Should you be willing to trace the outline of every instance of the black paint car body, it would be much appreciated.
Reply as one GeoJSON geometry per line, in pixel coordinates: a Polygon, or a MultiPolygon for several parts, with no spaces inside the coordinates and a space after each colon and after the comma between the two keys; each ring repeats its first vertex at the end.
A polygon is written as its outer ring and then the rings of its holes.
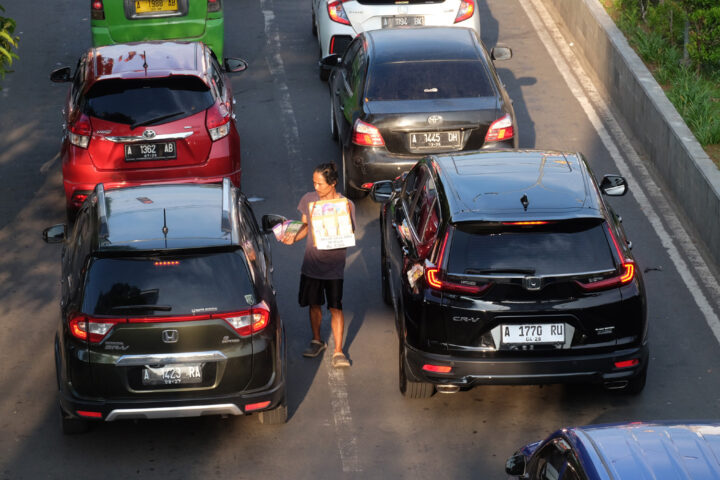
{"type": "Polygon", "coordinates": [[[350,197],[358,196],[366,183],[384,179],[390,179],[407,170],[421,157],[428,154],[486,148],[518,147],[517,127],[512,103],[493,66],[493,58],[508,59],[513,54],[508,47],[497,46],[489,53],[473,31],[465,28],[439,27],[373,30],[359,34],[349,46],[341,59],[334,55],[324,58],[320,64],[333,67],[329,78],[331,133],[341,144],[345,194],[350,197]]]}
{"type": "Polygon", "coordinates": [[[55,344],[57,375],[65,433],[85,430],[88,420],[185,417],[217,414],[221,415],[259,412],[262,423],[282,423],[286,420],[285,353],[284,332],[272,287],[270,250],[245,197],[226,179],[222,185],[185,184],[144,186],[105,191],[101,183],[82,206],[69,237],[63,224],[45,230],[44,239],[54,243],[62,241],[61,316],[55,344]]]}
{"type": "Polygon", "coordinates": [[[451,392],[481,384],[535,384],[577,382],[602,383],[608,388],[638,393],[644,388],[648,362],[646,303],[641,273],[632,257],[619,218],[603,200],[600,194],[623,195],[628,188],[622,176],[606,176],[598,188],[582,155],[539,151],[475,151],[433,156],[421,160],[402,180],[377,182],[370,193],[376,201],[389,200],[380,208],[383,295],[386,302],[394,306],[399,337],[400,388],[407,396],[424,397],[438,391],[451,392]]]}

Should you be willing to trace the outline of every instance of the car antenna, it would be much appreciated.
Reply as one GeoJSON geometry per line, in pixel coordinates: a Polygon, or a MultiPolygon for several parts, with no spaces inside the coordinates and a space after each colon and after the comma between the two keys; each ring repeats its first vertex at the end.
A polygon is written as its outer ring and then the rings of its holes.
{"type": "Polygon", "coordinates": [[[167,209],[163,208],[163,218],[164,224],[162,229],[163,235],[164,233],[165,245],[166,250],[167,248],[167,235],[169,230],[167,226],[166,217],[166,210],[167,209]]]}
{"type": "Polygon", "coordinates": [[[523,205],[525,211],[527,211],[528,205],[529,207],[529,202],[528,198],[526,194],[523,194],[523,195],[520,200],[522,205],[523,205]]]}

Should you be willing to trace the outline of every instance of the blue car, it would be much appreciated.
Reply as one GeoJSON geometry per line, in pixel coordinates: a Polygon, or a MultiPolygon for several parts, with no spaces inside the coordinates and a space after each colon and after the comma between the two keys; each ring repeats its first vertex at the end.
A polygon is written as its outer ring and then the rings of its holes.
{"type": "Polygon", "coordinates": [[[707,479],[720,479],[720,423],[680,423],[664,422],[652,423],[635,422],[619,424],[598,425],[560,429],[543,441],[526,445],[507,460],[506,471],[511,477],[533,480],[538,479],[566,480],[707,479]]]}

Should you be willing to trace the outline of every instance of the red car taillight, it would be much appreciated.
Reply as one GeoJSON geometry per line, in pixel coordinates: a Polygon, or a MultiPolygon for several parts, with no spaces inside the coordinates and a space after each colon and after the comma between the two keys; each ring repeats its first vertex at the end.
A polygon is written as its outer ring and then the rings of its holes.
{"type": "Polygon", "coordinates": [[[96,20],[105,20],[103,0],[91,0],[91,19],[96,20]]]}
{"type": "Polygon", "coordinates": [[[490,287],[493,283],[488,283],[481,285],[467,285],[448,281],[442,278],[443,274],[442,268],[448,240],[449,234],[450,233],[446,232],[441,248],[437,264],[439,266],[426,266],[424,270],[425,278],[427,285],[434,290],[477,295],[481,294],[490,287]]]}
{"type": "Polygon", "coordinates": [[[217,12],[221,10],[221,0],[208,0],[207,7],[207,11],[210,12],[217,12]]]}
{"type": "Polygon", "coordinates": [[[206,126],[212,140],[212,141],[216,141],[226,136],[230,133],[231,123],[231,116],[226,106],[223,103],[219,102],[207,110],[206,115],[206,126]]]}
{"type": "Polygon", "coordinates": [[[474,0],[463,0],[461,3],[457,14],[454,23],[458,23],[468,19],[474,14],[475,8],[475,4],[474,0]]]}
{"type": "Polygon", "coordinates": [[[352,143],[362,146],[384,146],[385,144],[382,136],[377,128],[370,124],[357,119],[353,127],[352,143]]]}
{"type": "Polygon", "coordinates": [[[90,138],[92,134],[92,127],[89,119],[84,113],[76,122],[70,125],[68,133],[68,137],[71,144],[81,148],[87,149],[89,144],[90,138]]]}
{"type": "Polygon", "coordinates": [[[262,330],[268,326],[270,313],[267,306],[263,303],[255,306],[248,310],[229,314],[218,314],[214,316],[222,318],[236,330],[239,335],[244,336],[249,336],[262,330]]]}
{"type": "Polygon", "coordinates": [[[350,25],[350,22],[345,12],[342,4],[348,0],[336,0],[330,2],[327,4],[328,14],[331,20],[341,24],[350,25]]]}
{"type": "Polygon", "coordinates": [[[512,118],[509,114],[506,114],[492,123],[486,134],[485,142],[491,142],[507,140],[514,136],[514,130],[512,118]]]}
{"type": "Polygon", "coordinates": [[[100,343],[117,323],[125,322],[125,319],[94,318],[86,315],[79,314],[72,317],[69,322],[70,333],[76,338],[82,340],[86,340],[92,343],[100,343]]]}
{"type": "Polygon", "coordinates": [[[625,259],[619,246],[612,230],[608,224],[608,231],[612,241],[620,259],[622,269],[619,275],[612,277],[589,282],[585,282],[575,281],[584,291],[595,291],[612,288],[626,284],[633,280],[635,271],[635,265],[631,260],[625,259]]]}

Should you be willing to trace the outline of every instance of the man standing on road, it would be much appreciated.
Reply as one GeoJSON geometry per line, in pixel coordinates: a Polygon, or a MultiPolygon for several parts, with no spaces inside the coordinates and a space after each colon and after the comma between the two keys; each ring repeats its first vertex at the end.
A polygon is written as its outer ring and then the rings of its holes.
{"type": "Polygon", "coordinates": [[[306,226],[293,238],[282,239],[284,243],[291,244],[303,238],[308,237],[302,265],[298,300],[301,307],[309,306],[310,325],[313,337],[308,348],[302,354],[306,357],[316,357],[328,346],[321,338],[322,307],[326,298],[331,316],[331,327],[335,344],[335,349],[332,359],[332,366],[338,368],[349,367],[350,363],[342,351],[344,331],[344,317],[342,309],[343,278],[346,259],[346,247],[328,250],[319,250],[310,223],[313,217],[312,209],[320,202],[339,199],[345,199],[349,208],[353,231],[355,223],[355,208],[352,202],[336,191],[338,172],[334,163],[318,164],[313,173],[313,181],[314,191],[306,193],[300,200],[298,209],[306,226]]]}

